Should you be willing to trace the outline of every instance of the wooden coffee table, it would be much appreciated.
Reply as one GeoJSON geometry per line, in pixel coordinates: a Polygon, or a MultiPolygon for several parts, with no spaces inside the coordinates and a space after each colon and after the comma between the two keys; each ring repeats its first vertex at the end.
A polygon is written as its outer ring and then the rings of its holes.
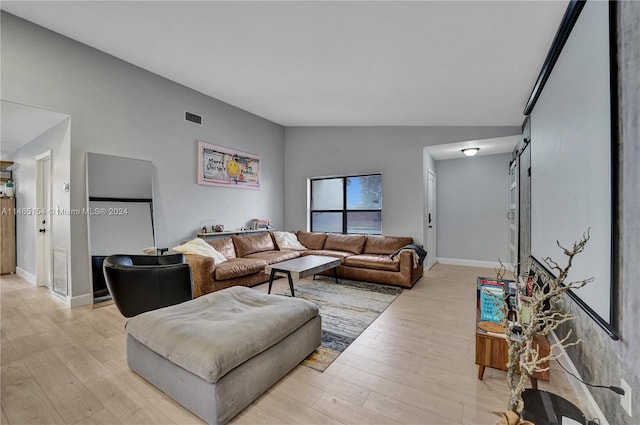
{"type": "Polygon", "coordinates": [[[266,266],[265,273],[270,274],[268,292],[271,293],[273,280],[276,273],[281,273],[287,275],[292,297],[295,297],[293,282],[292,277],[299,279],[307,276],[314,275],[333,268],[334,273],[334,277],[338,283],[337,275],[335,267],[341,264],[341,260],[338,258],[324,256],[310,255],[266,266]]]}

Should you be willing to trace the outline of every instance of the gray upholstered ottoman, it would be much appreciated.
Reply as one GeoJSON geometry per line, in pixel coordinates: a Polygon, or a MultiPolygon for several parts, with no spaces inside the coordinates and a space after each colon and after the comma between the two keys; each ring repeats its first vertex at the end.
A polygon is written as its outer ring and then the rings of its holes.
{"type": "Polygon", "coordinates": [[[319,346],[321,341],[321,322],[317,306],[301,299],[266,294],[244,287],[237,286],[206,295],[184,303],[144,313],[130,319],[127,323],[127,361],[130,368],[189,410],[212,425],[226,423],[298,364],[319,346]]]}

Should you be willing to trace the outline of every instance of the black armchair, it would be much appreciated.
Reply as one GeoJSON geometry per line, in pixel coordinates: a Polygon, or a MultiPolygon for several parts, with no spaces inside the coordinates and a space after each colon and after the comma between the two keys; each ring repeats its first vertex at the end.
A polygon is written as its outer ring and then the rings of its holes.
{"type": "Polygon", "coordinates": [[[103,264],[103,270],[107,286],[116,306],[124,317],[130,317],[148,311],[184,302],[192,299],[192,283],[190,266],[184,262],[184,256],[180,254],[161,256],[139,255],[113,255],[106,258],[103,264]]]}

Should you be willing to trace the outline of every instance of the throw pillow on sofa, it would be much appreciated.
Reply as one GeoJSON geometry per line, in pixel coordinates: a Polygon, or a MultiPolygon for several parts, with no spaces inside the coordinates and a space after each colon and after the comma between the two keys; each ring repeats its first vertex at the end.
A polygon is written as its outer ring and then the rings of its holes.
{"type": "Polygon", "coordinates": [[[196,238],[176,247],[172,248],[173,251],[179,252],[185,254],[193,254],[211,257],[213,258],[216,265],[221,264],[228,259],[222,254],[209,245],[207,242],[200,238],[196,238]]]}
{"type": "Polygon", "coordinates": [[[273,234],[275,240],[280,250],[288,249],[289,250],[306,250],[306,247],[300,243],[296,235],[290,232],[274,231],[273,234]]]}

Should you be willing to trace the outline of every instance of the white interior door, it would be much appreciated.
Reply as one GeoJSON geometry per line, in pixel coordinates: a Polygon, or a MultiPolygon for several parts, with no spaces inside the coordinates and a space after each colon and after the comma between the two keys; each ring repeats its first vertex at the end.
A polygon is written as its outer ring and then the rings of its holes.
{"type": "Polygon", "coordinates": [[[518,262],[518,205],[519,201],[518,186],[518,178],[519,174],[518,161],[517,159],[512,162],[509,171],[510,180],[509,191],[509,210],[507,215],[508,219],[509,235],[509,257],[507,266],[510,270],[514,270],[518,262]]]}
{"type": "Polygon", "coordinates": [[[430,269],[436,262],[436,243],[437,237],[436,233],[437,229],[436,222],[436,176],[435,172],[431,170],[427,170],[427,207],[425,211],[425,224],[427,229],[426,236],[426,248],[427,252],[426,269],[430,269]]]}
{"type": "Polygon", "coordinates": [[[51,237],[51,156],[50,152],[46,152],[36,157],[36,212],[35,216],[36,250],[36,282],[37,286],[41,286],[52,287],[52,260],[51,237]]]}

